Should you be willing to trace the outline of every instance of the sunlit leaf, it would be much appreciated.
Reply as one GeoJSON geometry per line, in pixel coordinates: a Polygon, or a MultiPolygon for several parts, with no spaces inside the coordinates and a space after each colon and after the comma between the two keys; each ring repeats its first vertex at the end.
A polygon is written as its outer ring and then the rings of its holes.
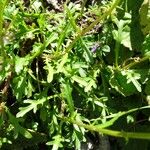
{"type": "Polygon", "coordinates": [[[84,78],[82,78],[78,76],[74,75],[72,78],[72,79],[83,86],[85,86],[85,88],[88,84],[89,83],[85,81],[84,78]]]}
{"type": "Polygon", "coordinates": [[[113,88],[124,96],[128,96],[133,94],[136,93],[136,88],[132,82],[128,82],[127,75],[126,73],[125,75],[118,71],[116,71],[116,73],[115,71],[111,77],[109,82],[112,87],[113,88]]]}
{"type": "Polygon", "coordinates": [[[93,89],[91,88],[96,88],[97,86],[94,80],[92,79],[91,79],[88,84],[85,88],[85,90],[84,88],[85,92],[91,91],[93,89]]]}
{"type": "Polygon", "coordinates": [[[16,115],[16,117],[20,118],[18,117],[23,117],[24,115],[32,110],[33,110],[33,111],[35,114],[38,108],[36,107],[39,105],[43,105],[43,103],[48,99],[44,98],[42,98],[38,100],[25,100],[24,103],[30,104],[28,106],[24,107],[20,107],[19,110],[20,110],[16,115]]]}
{"type": "Polygon", "coordinates": [[[47,82],[49,83],[53,80],[54,70],[52,66],[51,67],[50,63],[47,62],[45,67],[43,68],[46,69],[48,73],[47,78],[47,82]]]}
{"type": "Polygon", "coordinates": [[[15,66],[15,70],[17,74],[19,73],[23,70],[26,65],[28,65],[28,60],[25,56],[24,58],[16,57],[15,66]]]}
{"type": "Polygon", "coordinates": [[[73,115],[74,111],[74,105],[72,97],[72,88],[69,82],[70,81],[66,81],[66,82],[62,84],[62,94],[63,96],[67,101],[70,113],[73,115]]]}
{"type": "Polygon", "coordinates": [[[27,138],[30,138],[28,139],[32,138],[32,137],[31,133],[21,126],[20,125],[17,119],[8,111],[7,111],[9,118],[10,121],[14,127],[17,132],[18,132],[27,138]]]}
{"type": "Polygon", "coordinates": [[[53,137],[54,140],[46,143],[46,145],[52,145],[52,147],[53,145],[52,150],[57,150],[62,147],[64,146],[60,143],[64,141],[63,137],[60,136],[62,135],[57,135],[53,137]]]}
{"type": "Polygon", "coordinates": [[[62,58],[60,63],[58,65],[57,72],[60,73],[58,72],[63,72],[63,69],[64,65],[68,60],[67,61],[68,57],[68,54],[65,54],[62,58]]]}

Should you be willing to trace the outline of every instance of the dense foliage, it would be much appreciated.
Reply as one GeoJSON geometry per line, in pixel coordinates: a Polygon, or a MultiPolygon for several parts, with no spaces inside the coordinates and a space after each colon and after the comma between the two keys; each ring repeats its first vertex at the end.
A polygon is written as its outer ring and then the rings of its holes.
{"type": "Polygon", "coordinates": [[[103,135],[108,136],[108,141],[111,149],[129,149],[146,150],[150,149],[150,79],[150,65],[149,61],[150,55],[150,0],[114,0],[88,1],[84,0],[78,1],[62,1],[42,0],[0,0],[0,100],[0,145],[1,149],[19,150],[28,148],[37,149],[81,149],[81,145],[89,138],[94,139],[95,144],[102,143],[103,135]]]}

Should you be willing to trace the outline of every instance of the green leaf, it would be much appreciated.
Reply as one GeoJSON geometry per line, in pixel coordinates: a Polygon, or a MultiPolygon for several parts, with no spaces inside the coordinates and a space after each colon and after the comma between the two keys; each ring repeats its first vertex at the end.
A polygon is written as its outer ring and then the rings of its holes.
{"type": "Polygon", "coordinates": [[[50,63],[46,62],[46,66],[44,66],[44,69],[48,71],[47,80],[48,83],[51,83],[53,79],[54,71],[54,70],[50,63]]]}
{"type": "Polygon", "coordinates": [[[122,33],[122,39],[121,44],[130,49],[131,51],[132,49],[130,36],[130,28],[129,27],[125,27],[123,32],[122,33]]]}
{"type": "Polygon", "coordinates": [[[146,107],[134,108],[127,111],[119,112],[115,114],[114,113],[112,118],[113,119],[111,119],[107,121],[103,124],[95,125],[95,127],[104,128],[106,128],[113,125],[119,118],[123,116],[131,113],[134,112],[145,109],[150,109],[150,106],[144,106],[146,107]]]}
{"type": "Polygon", "coordinates": [[[139,88],[139,90],[141,89],[139,85],[135,85],[137,86],[133,85],[137,83],[132,84],[134,83],[133,82],[129,82],[128,80],[130,79],[132,81],[132,79],[128,77],[126,73],[124,75],[124,70],[123,72],[119,71],[115,71],[112,73],[112,77],[111,75],[109,82],[112,88],[116,89],[116,91],[117,91],[124,96],[128,96],[133,94],[136,93],[137,89],[136,91],[136,88],[139,88]]]}
{"type": "Polygon", "coordinates": [[[26,72],[20,72],[22,73],[18,76],[14,77],[13,82],[12,86],[13,84],[13,92],[17,99],[21,99],[25,94],[26,89],[27,85],[27,76],[26,72]]]}
{"type": "Polygon", "coordinates": [[[46,145],[53,145],[52,150],[57,150],[62,147],[64,146],[60,143],[64,141],[64,137],[63,139],[61,135],[57,135],[53,137],[54,140],[46,143],[46,145]]]}
{"type": "Polygon", "coordinates": [[[38,105],[43,105],[43,103],[48,99],[44,97],[43,98],[36,100],[24,100],[24,104],[25,103],[31,104],[25,107],[20,107],[19,110],[20,110],[16,115],[17,119],[18,117],[22,117],[27,113],[32,110],[33,110],[34,113],[36,113],[38,105]]]}
{"type": "Polygon", "coordinates": [[[91,91],[93,87],[96,88],[97,86],[95,82],[95,80],[91,79],[86,87],[85,87],[84,91],[87,92],[91,91]]]}
{"type": "Polygon", "coordinates": [[[42,2],[40,2],[37,0],[33,2],[31,6],[37,13],[40,9],[38,9],[42,6],[42,2]]]}
{"type": "Polygon", "coordinates": [[[127,13],[125,13],[124,20],[119,20],[115,18],[113,18],[113,20],[116,24],[118,28],[118,30],[113,30],[112,32],[115,40],[119,43],[123,45],[131,50],[132,50],[130,36],[130,27],[128,25],[131,21],[131,15],[127,13]]]}
{"type": "Polygon", "coordinates": [[[143,43],[142,46],[142,50],[141,50],[143,55],[146,56],[150,56],[150,34],[148,34],[145,38],[143,43]]]}
{"type": "Polygon", "coordinates": [[[25,90],[25,94],[27,97],[27,98],[31,97],[33,92],[35,91],[35,87],[33,86],[32,81],[30,77],[28,77],[27,81],[27,85],[25,90]]]}
{"type": "Polygon", "coordinates": [[[80,149],[81,147],[81,142],[85,141],[84,135],[84,131],[78,126],[79,125],[73,124],[74,129],[72,137],[72,139],[75,143],[75,145],[76,149],[80,149]]]}
{"type": "Polygon", "coordinates": [[[44,14],[40,14],[40,15],[37,21],[38,21],[39,26],[41,30],[44,29],[45,25],[46,25],[45,22],[46,22],[45,19],[46,19],[44,14]]]}
{"type": "Polygon", "coordinates": [[[66,99],[68,104],[69,110],[72,116],[74,113],[74,105],[72,97],[72,88],[69,81],[65,81],[67,82],[62,83],[62,94],[65,99],[66,99]]]}
{"type": "Polygon", "coordinates": [[[31,133],[21,126],[20,125],[17,119],[7,110],[8,116],[9,116],[9,120],[14,127],[16,131],[16,132],[21,134],[27,138],[29,139],[33,137],[32,136],[31,133]]]}
{"type": "Polygon", "coordinates": [[[138,81],[138,79],[142,78],[141,77],[139,73],[136,73],[132,70],[128,70],[126,71],[122,71],[122,75],[128,76],[127,77],[127,83],[128,83],[132,82],[138,91],[141,92],[142,91],[141,86],[141,85],[138,81]]]}
{"type": "Polygon", "coordinates": [[[150,1],[148,0],[144,0],[142,4],[139,12],[140,16],[140,23],[142,27],[142,31],[145,35],[146,34],[150,33],[149,30],[150,32],[150,1]]]}
{"type": "Polygon", "coordinates": [[[85,79],[78,76],[74,75],[72,78],[72,79],[81,85],[85,87],[88,85],[88,82],[84,80],[85,79]]]}
{"type": "Polygon", "coordinates": [[[58,63],[57,69],[57,73],[62,72],[63,72],[63,69],[64,65],[68,60],[68,54],[66,53],[62,58],[60,63],[58,63]]]}
{"type": "Polygon", "coordinates": [[[53,32],[48,36],[47,37],[47,38],[45,42],[45,43],[46,48],[49,44],[53,42],[57,39],[58,39],[58,34],[54,32],[53,32]]]}
{"type": "Polygon", "coordinates": [[[63,31],[59,38],[57,46],[57,50],[55,51],[59,52],[62,48],[63,43],[65,39],[66,33],[67,35],[67,30],[71,28],[69,28],[70,26],[70,24],[66,22],[66,23],[62,30],[63,31]]]}
{"type": "Polygon", "coordinates": [[[74,141],[75,141],[75,145],[76,149],[80,149],[81,145],[80,134],[81,133],[76,130],[75,129],[72,136],[74,141]]]}
{"type": "Polygon", "coordinates": [[[12,63],[13,65],[12,61],[11,61],[8,59],[4,59],[4,58],[0,56],[0,83],[4,81],[4,79],[8,77],[9,75],[10,77],[10,70],[12,63]]]}
{"type": "Polygon", "coordinates": [[[31,97],[33,92],[34,92],[35,88],[32,83],[32,80],[30,76],[28,76],[27,72],[27,68],[25,68],[21,73],[13,78],[12,88],[13,86],[13,92],[16,97],[16,98],[20,100],[22,97],[27,96],[28,98],[31,97]]]}

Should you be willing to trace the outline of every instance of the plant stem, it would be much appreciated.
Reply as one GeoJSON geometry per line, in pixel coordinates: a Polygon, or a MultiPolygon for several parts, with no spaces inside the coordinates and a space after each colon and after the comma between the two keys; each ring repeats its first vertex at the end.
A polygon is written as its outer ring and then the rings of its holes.
{"type": "Polygon", "coordinates": [[[115,64],[116,68],[118,68],[118,64],[119,54],[120,43],[116,41],[115,50],[115,64]]]}
{"type": "Polygon", "coordinates": [[[93,125],[88,125],[78,121],[76,121],[72,119],[66,118],[61,118],[66,122],[70,122],[70,123],[78,125],[80,127],[82,127],[89,130],[89,131],[93,131],[97,132],[111,136],[117,137],[121,137],[126,139],[130,138],[137,139],[145,139],[150,140],[150,133],[146,133],[138,132],[137,133],[133,132],[117,131],[116,130],[104,129],[100,127],[97,127],[93,125]]]}
{"type": "Polygon", "coordinates": [[[3,17],[4,5],[2,1],[0,3],[0,55],[3,56],[3,17]]]}
{"type": "Polygon", "coordinates": [[[3,15],[4,11],[7,1],[8,0],[2,0],[4,1],[0,0],[0,54],[4,60],[6,56],[5,50],[4,52],[4,47],[3,34],[3,22],[4,20],[3,15]]]}
{"type": "Polygon", "coordinates": [[[123,67],[123,69],[128,69],[136,65],[149,59],[150,59],[150,56],[146,56],[144,57],[138,61],[133,62],[123,67]]]}
{"type": "Polygon", "coordinates": [[[86,124],[81,121],[77,121],[72,118],[62,117],[60,117],[60,119],[66,122],[67,122],[78,125],[80,127],[82,127],[90,131],[93,131],[108,135],[118,137],[122,137],[128,139],[128,138],[139,139],[146,139],[150,140],[150,133],[146,133],[136,132],[138,133],[133,132],[117,131],[109,129],[103,129],[112,125],[113,125],[115,121],[119,119],[121,117],[130,113],[140,110],[145,109],[149,109],[150,107],[150,106],[146,106],[144,107],[136,108],[129,110],[125,112],[120,112],[112,119],[106,122],[105,124],[93,125],[89,124],[91,125],[86,124]]]}
{"type": "Polygon", "coordinates": [[[76,37],[66,49],[65,53],[68,53],[72,48],[78,39],[80,39],[80,37],[84,35],[88,32],[96,25],[103,20],[104,20],[110,15],[111,15],[112,12],[118,5],[122,0],[114,0],[114,1],[110,8],[100,17],[99,17],[86,28],[84,29],[79,33],[78,33],[76,37]]]}
{"type": "Polygon", "coordinates": [[[80,15],[82,16],[84,11],[84,8],[86,4],[87,0],[82,0],[81,11],[80,15]]]}

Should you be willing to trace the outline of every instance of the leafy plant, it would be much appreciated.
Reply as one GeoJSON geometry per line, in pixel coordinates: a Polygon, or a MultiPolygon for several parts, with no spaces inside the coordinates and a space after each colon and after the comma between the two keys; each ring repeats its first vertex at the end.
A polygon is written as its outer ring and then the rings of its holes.
{"type": "MultiPolygon", "coordinates": [[[[46,148],[55,150],[60,149],[81,149],[82,145],[90,138],[96,139],[98,134],[108,136],[107,144],[111,143],[112,139],[117,141],[115,145],[112,149],[118,147],[122,149],[135,149],[134,140],[138,140],[145,143],[145,148],[149,148],[150,133],[149,122],[150,108],[149,103],[150,92],[149,49],[150,38],[149,31],[149,1],[144,1],[111,0],[94,1],[90,2],[85,0],[77,2],[67,1],[63,3],[59,2],[57,6],[54,1],[27,0],[29,1],[17,0],[8,1],[0,1],[1,8],[0,13],[0,87],[0,145],[1,149],[21,149],[32,148],[37,149],[46,148]],[[133,24],[137,23],[141,32],[140,40],[141,50],[134,45],[135,39],[133,39],[133,24]],[[139,16],[135,20],[134,15],[137,11],[139,16]]],[[[98,136],[100,141],[97,145],[102,143],[102,136],[98,136]]]]}

